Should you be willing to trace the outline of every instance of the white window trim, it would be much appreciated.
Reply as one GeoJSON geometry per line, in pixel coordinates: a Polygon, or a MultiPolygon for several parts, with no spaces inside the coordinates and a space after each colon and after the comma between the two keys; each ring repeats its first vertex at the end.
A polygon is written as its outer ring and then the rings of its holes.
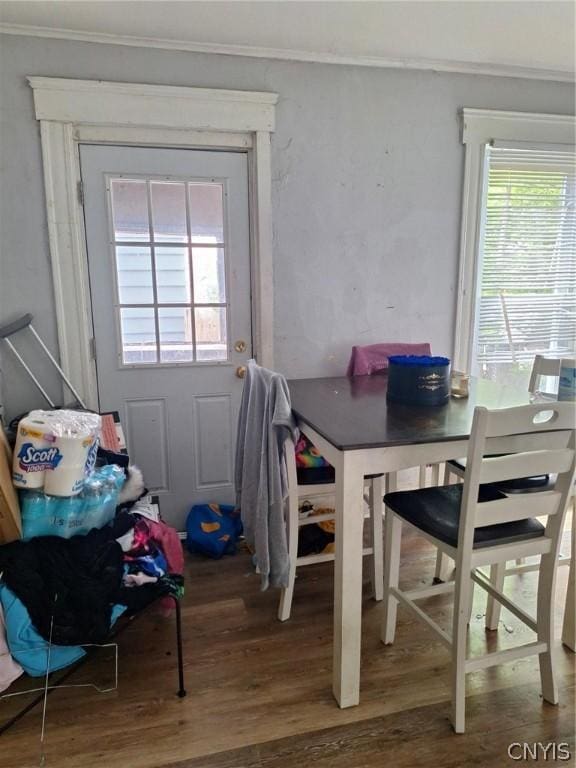
{"type": "Polygon", "coordinates": [[[459,269],[453,363],[455,369],[467,372],[471,369],[473,350],[473,338],[477,309],[476,291],[478,271],[477,266],[481,248],[482,201],[485,190],[485,172],[486,146],[493,141],[503,141],[574,145],[576,122],[573,116],[561,115],[485,110],[464,108],[462,112],[462,141],[465,146],[465,159],[459,269]]]}
{"type": "Polygon", "coordinates": [[[275,105],[279,97],[276,93],[238,91],[37,77],[29,77],[28,81],[33,90],[36,119],[40,121],[47,217],[61,366],[90,408],[99,408],[95,361],[92,356],[93,336],[87,257],[80,186],[79,143],[93,143],[190,148],[213,148],[248,151],[249,161],[253,353],[262,365],[273,367],[273,284],[270,139],[275,127],[275,105]]]}

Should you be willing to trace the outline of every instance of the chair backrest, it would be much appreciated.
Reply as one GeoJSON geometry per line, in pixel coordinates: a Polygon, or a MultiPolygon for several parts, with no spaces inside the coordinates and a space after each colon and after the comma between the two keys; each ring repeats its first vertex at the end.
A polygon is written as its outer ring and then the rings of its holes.
{"type": "Polygon", "coordinates": [[[284,445],[284,453],[286,462],[287,478],[289,488],[295,488],[297,485],[297,471],[295,447],[295,443],[292,435],[285,436],[284,445]]]}
{"type": "Polygon", "coordinates": [[[347,370],[347,376],[371,375],[371,374],[387,371],[389,357],[395,355],[431,355],[430,343],[379,343],[365,346],[353,346],[347,370]]]}
{"type": "Polygon", "coordinates": [[[467,466],[463,491],[459,536],[459,549],[472,550],[475,528],[521,520],[536,516],[548,517],[545,536],[551,540],[551,549],[558,548],[565,513],[570,499],[576,464],[575,436],[576,428],[576,403],[559,403],[553,402],[492,411],[482,407],[475,409],[467,459],[467,466]],[[552,490],[528,494],[518,494],[478,504],[479,485],[547,474],[557,474],[557,479],[552,490]],[[495,446],[503,456],[486,456],[495,452],[495,446]],[[496,445],[487,446],[487,441],[498,441],[496,445]]]}
{"type": "Polygon", "coordinates": [[[561,359],[547,358],[538,354],[535,356],[528,387],[529,393],[534,394],[538,389],[541,377],[556,377],[558,380],[556,383],[556,394],[560,375],[561,363],[561,359]]]}

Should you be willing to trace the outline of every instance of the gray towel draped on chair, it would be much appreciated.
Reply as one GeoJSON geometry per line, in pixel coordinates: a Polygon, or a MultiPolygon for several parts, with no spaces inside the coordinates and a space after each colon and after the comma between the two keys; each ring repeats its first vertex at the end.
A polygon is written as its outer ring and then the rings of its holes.
{"type": "Polygon", "coordinates": [[[286,380],[282,375],[258,366],[253,359],[248,363],[238,422],[235,476],[237,504],[240,510],[246,539],[254,555],[255,564],[261,575],[261,584],[263,591],[270,586],[283,588],[288,585],[289,563],[284,512],[285,503],[288,493],[284,444],[289,434],[296,440],[296,426],[292,415],[289,391],[286,380]]]}

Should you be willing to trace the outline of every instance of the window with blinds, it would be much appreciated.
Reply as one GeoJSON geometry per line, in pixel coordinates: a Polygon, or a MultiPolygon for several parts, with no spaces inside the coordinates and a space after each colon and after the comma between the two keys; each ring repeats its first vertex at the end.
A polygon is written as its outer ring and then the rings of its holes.
{"type": "Polygon", "coordinates": [[[486,175],[480,244],[474,355],[475,371],[484,377],[502,380],[522,378],[529,373],[535,354],[557,357],[573,355],[576,347],[576,170],[575,155],[572,148],[518,148],[491,146],[487,148],[486,175]]]}

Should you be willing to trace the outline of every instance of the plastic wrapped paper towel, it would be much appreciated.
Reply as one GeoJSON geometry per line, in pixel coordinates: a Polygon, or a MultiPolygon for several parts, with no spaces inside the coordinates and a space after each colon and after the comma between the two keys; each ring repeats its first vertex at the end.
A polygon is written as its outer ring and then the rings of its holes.
{"type": "Polygon", "coordinates": [[[82,490],[85,475],[93,469],[101,425],[101,417],[97,414],[62,409],[53,411],[33,411],[19,423],[14,453],[13,472],[13,482],[16,487],[26,489],[43,489],[49,495],[65,497],[76,495],[82,490]]]}

